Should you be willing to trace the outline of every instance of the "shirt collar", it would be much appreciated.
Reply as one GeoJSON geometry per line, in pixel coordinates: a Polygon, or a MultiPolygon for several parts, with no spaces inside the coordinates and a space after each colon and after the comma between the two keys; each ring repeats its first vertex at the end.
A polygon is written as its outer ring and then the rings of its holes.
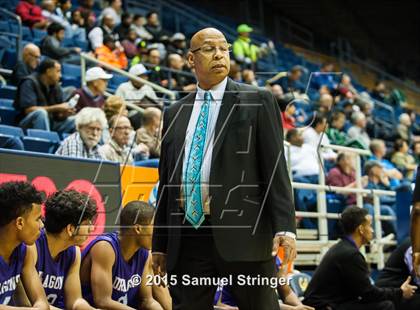
{"type": "MultiPolygon", "coordinates": [[[[221,82],[215,85],[209,90],[212,96],[212,100],[214,100],[216,102],[221,102],[223,98],[224,93],[226,88],[227,82],[228,77],[225,77],[221,82]]],[[[197,83],[197,94],[200,99],[204,99],[204,94],[206,91],[207,90],[203,90],[197,83]]]]}

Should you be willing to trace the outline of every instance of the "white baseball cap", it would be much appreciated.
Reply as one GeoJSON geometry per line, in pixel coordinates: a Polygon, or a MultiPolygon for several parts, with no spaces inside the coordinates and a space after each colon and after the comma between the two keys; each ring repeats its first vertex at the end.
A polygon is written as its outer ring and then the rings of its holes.
{"type": "Polygon", "coordinates": [[[146,74],[150,73],[150,70],[147,70],[143,64],[136,64],[129,69],[129,73],[134,75],[137,76],[146,74]]]}
{"type": "Polygon", "coordinates": [[[91,68],[86,71],[86,82],[88,82],[98,80],[100,79],[107,80],[111,79],[114,76],[111,74],[109,74],[104,71],[101,67],[95,67],[91,68]]]}

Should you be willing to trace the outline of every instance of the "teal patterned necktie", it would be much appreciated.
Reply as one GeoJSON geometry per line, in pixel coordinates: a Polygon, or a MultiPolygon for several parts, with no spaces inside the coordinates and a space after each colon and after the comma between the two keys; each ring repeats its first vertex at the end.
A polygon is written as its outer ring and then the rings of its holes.
{"type": "Polygon", "coordinates": [[[191,223],[193,227],[198,228],[204,220],[204,216],[201,192],[201,169],[204,157],[204,153],[207,129],[209,114],[209,109],[211,101],[211,96],[210,92],[205,92],[204,99],[196,125],[190,148],[185,174],[185,178],[186,210],[186,219],[191,223]]]}

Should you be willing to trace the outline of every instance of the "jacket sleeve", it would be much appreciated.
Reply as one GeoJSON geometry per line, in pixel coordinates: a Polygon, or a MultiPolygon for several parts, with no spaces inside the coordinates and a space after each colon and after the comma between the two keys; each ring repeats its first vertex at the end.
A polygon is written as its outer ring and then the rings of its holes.
{"type": "Polygon", "coordinates": [[[156,252],[167,253],[168,231],[168,213],[169,207],[167,187],[165,186],[169,184],[168,170],[167,165],[167,144],[165,138],[165,136],[169,123],[167,110],[163,115],[162,139],[161,144],[161,154],[159,162],[159,183],[157,201],[157,208],[154,221],[154,228],[152,242],[152,252],[156,252]]]}
{"type": "Polygon", "coordinates": [[[381,300],[388,300],[399,301],[402,296],[402,290],[399,288],[380,288],[372,284],[369,278],[369,271],[366,262],[361,253],[354,253],[349,256],[347,261],[342,263],[342,268],[343,278],[355,293],[355,296],[361,297],[361,301],[365,303],[381,300]]]}
{"type": "Polygon", "coordinates": [[[296,224],[294,203],[292,195],[292,189],[289,177],[284,153],[283,132],[279,108],[273,96],[269,91],[261,90],[260,93],[261,101],[261,105],[258,110],[257,131],[257,140],[258,158],[260,165],[260,169],[264,182],[266,199],[262,207],[267,208],[272,220],[273,234],[280,232],[289,232],[296,233],[296,224]]]}

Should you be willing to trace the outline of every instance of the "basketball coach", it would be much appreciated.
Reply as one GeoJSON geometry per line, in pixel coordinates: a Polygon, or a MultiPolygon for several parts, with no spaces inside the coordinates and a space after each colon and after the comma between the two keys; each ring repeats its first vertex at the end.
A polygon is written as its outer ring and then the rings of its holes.
{"type": "Polygon", "coordinates": [[[161,275],[168,273],[174,309],[191,310],[213,310],[213,300],[216,289],[215,283],[204,285],[184,281],[186,274],[189,279],[232,277],[231,291],[240,309],[271,310],[279,307],[274,290],[268,286],[249,282],[240,285],[234,280],[241,276],[247,276],[251,279],[274,277],[274,256],[281,245],[285,250],[284,264],[296,257],[295,234],[296,230],[294,204],[283,149],[283,133],[279,109],[270,91],[234,82],[228,78],[231,46],[221,32],[213,28],[199,30],[192,38],[187,60],[194,70],[198,83],[197,91],[188,95],[165,110],[163,118],[162,142],[159,169],[160,183],[158,193],[158,204],[155,217],[152,250],[154,272],[161,275]]]}

